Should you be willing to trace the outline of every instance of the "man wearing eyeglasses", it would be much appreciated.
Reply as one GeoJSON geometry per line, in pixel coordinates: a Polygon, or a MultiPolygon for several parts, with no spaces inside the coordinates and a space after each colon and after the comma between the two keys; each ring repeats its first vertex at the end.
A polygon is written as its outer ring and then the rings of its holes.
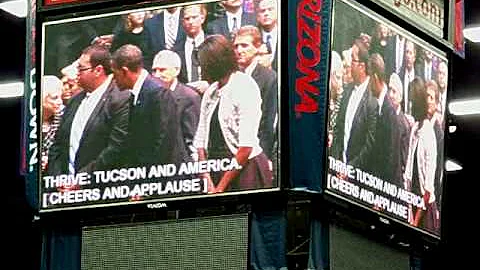
{"type": "Polygon", "coordinates": [[[75,174],[81,172],[90,172],[98,170],[109,170],[118,164],[127,135],[129,106],[128,102],[129,96],[128,92],[121,92],[113,80],[110,69],[110,54],[108,49],[94,45],[84,49],[79,59],[77,68],[78,72],[77,78],[79,86],[83,89],[80,93],[72,97],[65,110],[56,139],[50,151],[48,173],[52,175],[61,174],[75,174]]]}
{"type": "Polygon", "coordinates": [[[368,49],[362,40],[357,39],[352,46],[352,66],[353,88],[345,89],[345,93],[341,102],[341,107],[338,115],[335,134],[335,149],[335,153],[343,162],[368,172],[372,171],[370,167],[370,157],[374,143],[376,126],[378,114],[378,105],[377,101],[368,89],[370,81],[367,68],[369,56],[368,49]]]}

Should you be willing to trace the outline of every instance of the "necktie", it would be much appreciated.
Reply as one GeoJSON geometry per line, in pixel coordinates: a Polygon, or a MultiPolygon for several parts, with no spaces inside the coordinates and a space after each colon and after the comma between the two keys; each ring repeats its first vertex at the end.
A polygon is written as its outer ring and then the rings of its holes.
{"type": "Polygon", "coordinates": [[[175,42],[174,27],[175,26],[174,21],[174,17],[171,15],[169,18],[168,23],[166,37],[166,48],[171,50],[175,42]]]}
{"type": "Polygon", "coordinates": [[[267,34],[266,39],[266,44],[268,53],[271,54],[272,52],[272,46],[271,42],[272,42],[271,40],[272,38],[270,34],[267,34]]]}
{"type": "Polygon", "coordinates": [[[195,41],[192,42],[193,47],[191,57],[191,70],[192,72],[191,81],[198,81],[199,79],[199,71],[198,54],[198,50],[195,44],[195,41]]]}
{"type": "Polygon", "coordinates": [[[237,18],[235,17],[233,17],[233,20],[232,31],[230,32],[235,33],[236,33],[238,29],[237,18]]]}

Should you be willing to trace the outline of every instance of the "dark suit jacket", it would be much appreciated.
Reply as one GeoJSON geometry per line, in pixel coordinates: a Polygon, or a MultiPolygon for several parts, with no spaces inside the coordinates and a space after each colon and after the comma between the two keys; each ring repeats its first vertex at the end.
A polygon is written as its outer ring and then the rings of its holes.
{"type": "MultiPolygon", "coordinates": [[[[146,53],[146,57],[151,58],[150,64],[153,60],[155,54],[162,50],[166,50],[166,44],[164,28],[164,14],[160,13],[145,21],[145,33],[148,47],[151,49],[151,53],[146,53]]],[[[183,45],[182,41],[184,41],[186,35],[180,20],[178,26],[177,36],[173,48],[170,50],[177,51],[183,45]]],[[[149,71],[152,66],[146,66],[149,71]]]]}
{"type": "MultiPolygon", "coordinates": [[[[177,48],[176,52],[179,56],[181,60],[181,67],[180,72],[177,78],[181,82],[185,84],[190,82],[188,80],[188,75],[186,63],[185,52],[185,45],[187,37],[186,36],[180,41],[181,45],[177,48]]],[[[197,48],[201,45],[200,44],[196,44],[197,48]]],[[[201,74],[198,75],[201,76],[201,74]]],[[[206,38],[206,33],[205,36],[206,38]]]]}
{"type": "MultiPolygon", "coordinates": [[[[389,78],[391,74],[395,72],[396,68],[396,57],[397,53],[396,48],[396,36],[391,36],[387,38],[387,45],[385,46],[384,55],[385,69],[385,73],[387,76],[387,78],[389,78]]],[[[402,57],[402,64],[404,59],[402,57]]],[[[401,68],[401,65],[400,67],[397,68],[401,68]]]]}
{"type": "Polygon", "coordinates": [[[158,80],[150,75],[148,75],[144,82],[138,95],[136,105],[131,107],[129,123],[129,131],[130,135],[128,139],[129,156],[126,161],[128,166],[134,166],[173,163],[177,162],[179,158],[178,149],[176,143],[175,122],[176,124],[175,103],[172,93],[168,89],[164,88],[162,83],[158,80]]]}
{"type": "Polygon", "coordinates": [[[180,122],[173,128],[179,129],[179,134],[177,135],[180,155],[183,162],[193,161],[191,154],[192,154],[193,141],[199,120],[201,99],[199,94],[193,89],[179,82],[172,93],[176,104],[176,119],[180,122]]]}
{"type": "Polygon", "coordinates": [[[185,84],[190,82],[188,80],[188,75],[186,66],[185,53],[183,46],[182,47],[179,51],[178,49],[177,53],[181,60],[181,67],[180,72],[177,78],[179,81],[180,82],[185,84]]]}
{"type": "Polygon", "coordinates": [[[378,116],[378,105],[377,100],[373,97],[367,88],[355,113],[350,133],[348,145],[344,146],[343,140],[344,136],[345,119],[347,106],[352,93],[352,88],[344,91],[345,93],[342,99],[342,103],[337,120],[335,135],[334,139],[335,145],[334,153],[337,158],[341,158],[343,149],[346,148],[347,163],[355,167],[367,171],[371,171],[371,156],[374,145],[376,126],[378,116]]]}
{"type": "Polygon", "coordinates": [[[403,180],[403,174],[405,171],[409,148],[410,132],[411,128],[409,123],[405,115],[401,111],[395,118],[395,124],[393,132],[394,139],[393,144],[393,149],[396,153],[392,156],[393,158],[393,168],[394,166],[393,175],[393,183],[403,188],[404,181],[403,180]]]}
{"type": "MultiPolygon", "coordinates": [[[[228,25],[227,15],[224,16],[216,19],[212,21],[207,24],[207,29],[206,34],[209,35],[215,34],[219,34],[223,35],[229,39],[231,39],[232,36],[229,30],[228,25]]],[[[243,12],[240,24],[238,28],[245,25],[256,25],[256,18],[255,14],[243,12]]]]}
{"type": "MultiPolygon", "coordinates": [[[[271,62],[271,66],[274,71],[278,71],[278,55],[280,52],[278,50],[278,43],[281,42],[279,38],[280,38],[280,35],[278,35],[276,44],[273,44],[272,49],[275,53],[271,62]]],[[[264,40],[264,37],[262,37],[262,40],[264,40]]]]}
{"type": "Polygon", "coordinates": [[[375,137],[375,145],[372,157],[373,162],[372,166],[374,170],[375,175],[386,181],[393,182],[394,180],[394,172],[398,170],[398,164],[393,164],[394,156],[398,156],[400,149],[398,148],[393,148],[399,138],[396,129],[396,120],[397,116],[390,99],[386,96],[382,104],[380,115],[378,116],[375,137]]]}
{"type": "MultiPolygon", "coordinates": [[[[129,109],[128,100],[130,95],[128,91],[120,91],[114,82],[112,82],[93,111],[84,129],[76,155],[75,164],[75,168],[76,172],[85,171],[89,172],[97,170],[106,170],[115,168],[120,161],[119,159],[123,154],[124,146],[128,133],[128,117],[129,109]]],[[[70,138],[70,134],[73,120],[80,104],[86,95],[85,92],[81,92],[70,100],[65,110],[56,138],[55,142],[49,152],[49,162],[48,173],[54,175],[68,173],[70,138]]]]}
{"type": "MultiPolygon", "coordinates": [[[[424,61],[420,61],[415,67],[415,71],[425,82],[426,80],[425,75],[425,63],[424,61]]],[[[435,67],[432,62],[431,69],[431,73],[430,80],[436,80],[437,75],[437,71],[435,67]]]]}
{"type": "Polygon", "coordinates": [[[259,64],[257,64],[251,75],[259,87],[262,99],[262,115],[258,133],[261,147],[266,155],[271,161],[274,150],[273,146],[277,136],[276,129],[274,126],[274,122],[278,112],[278,81],[276,72],[259,64]]]}
{"type": "MultiPolygon", "coordinates": [[[[409,111],[405,112],[404,108],[408,102],[409,106],[410,110],[411,110],[411,100],[412,95],[410,87],[408,87],[408,97],[403,91],[402,107],[402,111],[403,109],[404,113],[411,114],[411,112],[409,111]]],[[[404,88],[405,90],[405,78],[406,68],[404,65],[401,69],[399,74],[398,74],[404,88]]],[[[414,69],[414,77],[419,77],[418,69],[415,66],[414,69]]]]}

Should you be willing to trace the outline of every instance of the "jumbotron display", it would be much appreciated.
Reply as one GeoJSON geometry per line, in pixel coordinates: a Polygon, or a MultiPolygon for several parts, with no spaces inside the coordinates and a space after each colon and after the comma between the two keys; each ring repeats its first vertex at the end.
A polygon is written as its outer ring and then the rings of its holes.
{"type": "Polygon", "coordinates": [[[436,237],[440,237],[441,221],[441,205],[444,175],[444,135],[448,69],[446,54],[401,28],[360,5],[350,1],[336,0],[334,4],[329,86],[328,125],[327,193],[364,207],[436,237]]]}
{"type": "Polygon", "coordinates": [[[40,78],[41,114],[41,168],[39,182],[40,212],[147,202],[161,202],[181,199],[275,191],[280,189],[279,160],[280,122],[278,68],[280,32],[279,6],[276,0],[238,1],[204,1],[170,4],[164,0],[156,6],[88,11],[66,18],[45,17],[42,22],[40,78]]]}

